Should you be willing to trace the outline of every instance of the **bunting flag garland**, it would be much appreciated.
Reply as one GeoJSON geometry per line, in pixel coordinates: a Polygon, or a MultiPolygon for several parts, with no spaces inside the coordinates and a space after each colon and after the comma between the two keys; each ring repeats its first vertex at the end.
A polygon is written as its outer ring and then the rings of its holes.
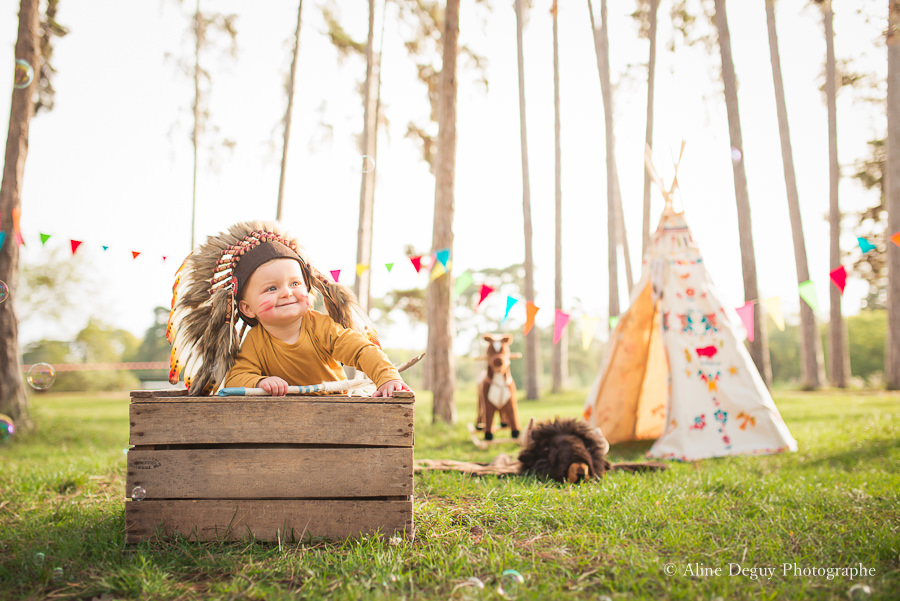
{"type": "Polygon", "coordinates": [[[778,329],[781,331],[785,331],[785,325],[780,297],[771,297],[773,298],[764,299],[760,301],[766,312],[772,319],[778,329]]]}
{"type": "Polygon", "coordinates": [[[447,265],[449,259],[450,253],[450,248],[445,248],[447,249],[442,249],[436,252],[436,259],[444,268],[446,270],[448,266],[447,265]]]}
{"type": "Polygon", "coordinates": [[[533,327],[535,322],[535,316],[539,309],[532,301],[526,301],[526,322],[523,329],[523,333],[527,336],[533,327]]]}
{"type": "Polygon", "coordinates": [[[385,263],[385,266],[388,272],[392,272],[391,271],[394,265],[394,263],[385,263]]]}
{"type": "Polygon", "coordinates": [[[502,320],[501,319],[501,324],[505,323],[507,319],[511,309],[518,301],[518,299],[511,296],[507,296],[506,308],[504,316],[502,320]]]}
{"type": "Polygon", "coordinates": [[[872,250],[876,248],[876,246],[870,243],[866,238],[862,237],[857,237],[858,244],[863,254],[867,253],[872,250]]]}
{"type": "Polygon", "coordinates": [[[132,251],[133,259],[136,259],[141,253],[142,252],[136,251],[132,251]]]}
{"type": "Polygon", "coordinates": [[[17,207],[17,208],[12,209],[12,213],[13,227],[14,238],[19,246],[24,245],[24,240],[21,233],[20,227],[20,223],[21,209],[17,207]]]}
{"type": "Polygon", "coordinates": [[[410,260],[417,273],[419,273],[422,267],[422,256],[411,256],[410,260]]]}
{"type": "Polygon", "coordinates": [[[339,281],[339,278],[341,271],[340,269],[336,270],[331,270],[330,273],[333,279],[336,283],[339,281]]]}
{"type": "Polygon", "coordinates": [[[437,262],[431,272],[430,279],[432,282],[439,277],[446,274],[447,272],[443,263],[437,262]]]}
{"type": "Polygon", "coordinates": [[[747,301],[742,307],[736,308],[736,310],[747,333],[747,339],[752,343],[754,339],[754,305],[753,301],[747,301]]]}
{"type": "Polygon", "coordinates": [[[553,344],[558,344],[562,336],[564,330],[570,319],[570,314],[568,314],[559,309],[556,308],[554,320],[554,333],[553,344]]]}
{"type": "Polygon", "coordinates": [[[810,307],[814,312],[818,312],[818,306],[817,297],[814,285],[811,279],[799,284],[799,295],[810,307]]]}
{"type": "Polygon", "coordinates": [[[900,231],[899,231],[895,233],[890,237],[890,241],[894,243],[895,245],[900,246],[900,231]]]}
{"type": "Polygon", "coordinates": [[[476,306],[476,308],[481,305],[487,296],[495,290],[495,289],[482,283],[480,291],[480,298],[476,306]]]}
{"type": "Polygon", "coordinates": [[[41,243],[43,247],[45,245],[47,240],[52,236],[48,234],[46,234],[40,233],[41,243]]]}
{"type": "Polygon", "coordinates": [[[369,267],[369,265],[365,265],[357,263],[356,266],[356,273],[357,277],[360,277],[369,267]]]}
{"type": "Polygon", "coordinates": [[[611,333],[615,328],[620,320],[620,316],[610,316],[609,319],[609,327],[611,333]]]}
{"type": "Polygon", "coordinates": [[[467,289],[472,282],[473,278],[471,272],[467,271],[461,274],[456,280],[454,287],[454,296],[457,296],[467,289]]]}
{"type": "Polygon", "coordinates": [[[596,327],[599,321],[599,318],[591,316],[586,316],[583,318],[582,341],[583,350],[588,350],[593,339],[596,327]]]}
{"type": "Polygon", "coordinates": [[[829,273],[830,277],[832,281],[838,288],[843,295],[846,284],[847,274],[846,270],[844,266],[840,266],[829,273]]]}

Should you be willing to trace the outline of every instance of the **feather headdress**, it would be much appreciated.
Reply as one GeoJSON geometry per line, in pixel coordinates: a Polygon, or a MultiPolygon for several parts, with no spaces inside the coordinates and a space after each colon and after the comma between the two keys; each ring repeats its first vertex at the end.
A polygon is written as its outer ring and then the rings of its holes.
{"type": "Polygon", "coordinates": [[[167,339],[171,345],[169,381],[175,385],[182,375],[191,396],[210,395],[217,389],[234,363],[246,325],[255,325],[255,321],[238,312],[241,289],[257,265],[262,245],[278,246],[277,256],[298,259],[311,297],[317,291],[321,293],[327,312],[334,321],[345,327],[354,329],[373,339],[374,331],[357,303],[352,291],[346,286],[332,281],[312,266],[297,241],[289,236],[278,223],[253,221],[236,223],[228,231],[210,237],[187,257],[176,273],[171,310],[166,332],[167,339]],[[235,328],[238,318],[245,322],[239,334],[235,328]],[[244,269],[238,267],[245,258],[244,269]],[[248,259],[255,254],[257,260],[248,259]]]}

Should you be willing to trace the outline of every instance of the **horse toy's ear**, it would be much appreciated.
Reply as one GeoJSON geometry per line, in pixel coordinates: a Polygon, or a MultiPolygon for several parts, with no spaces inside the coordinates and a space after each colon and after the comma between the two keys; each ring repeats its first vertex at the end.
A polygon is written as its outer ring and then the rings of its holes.
{"type": "Polygon", "coordinates": [[[595,427],[594,431],[598,439],[598,444],[601,451],[603,455],[609,454],[608,453],[610,446],[608,441],[605,437],[602,431],[599,427],[595,427]]]}

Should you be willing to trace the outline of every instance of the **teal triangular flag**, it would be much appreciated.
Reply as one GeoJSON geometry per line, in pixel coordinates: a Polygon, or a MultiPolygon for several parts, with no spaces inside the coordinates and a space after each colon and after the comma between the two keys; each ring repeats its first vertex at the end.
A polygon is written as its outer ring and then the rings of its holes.
{"type": "Polygon", "coordinates": [[[50,235],[41,233],[40,236],[42,244],[42,246],[45,245],[46,241],[52,236],[50,235]]]}
{"type": "Polygon", "coordinates": [[[107,246],[102,246],[102,247],[104,251],[108,250],[109,247],[107,246]]]}
{"type": "Polygon", "coordinates": [[[436,252],[436,258],[443,266],[446,270],[450,254],[450,248],[442,249],[436,252]]]}
{"type": "Polygon", "coordinates": [[[6,234],[5,232],[0,231],[0,249],[2,249],[3,244],[5,240],[6,234]]]}
{"type": "Polygon", "coordinates": [[[876,246],[870,243],[866,238],[862,237],[857,237],[858,243],[860,248],[864,254],[876,248],[876,246]]]}
{"type": "Polygon", "coordinates": [[[501,324],[505,322],[511,309],[519,299],[509,296],[507,298],[507,303],[505,313],[503,318],[501,324]]]}

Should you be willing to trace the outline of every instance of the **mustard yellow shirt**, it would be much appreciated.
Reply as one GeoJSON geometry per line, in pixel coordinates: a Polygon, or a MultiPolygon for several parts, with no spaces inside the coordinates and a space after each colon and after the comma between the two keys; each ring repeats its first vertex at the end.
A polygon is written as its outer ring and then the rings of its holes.
{"type": "Polygon", "coordinates": [[[261,326],[252,327],[243,341],[235,363],[225,378],[225,387],[256,387],[264,377],[277,376],[293,386],[315,385],[324,382],[342,380],[346,378],[339,362],[362,370],[378,387],[390,380],[401,379],[399,373],[380,349],[355,330],[344,328],[335,322],[327,315],[310,309],[302,319],[299,337],[295,343],[288,344],[272,336],[261,326]]]}

